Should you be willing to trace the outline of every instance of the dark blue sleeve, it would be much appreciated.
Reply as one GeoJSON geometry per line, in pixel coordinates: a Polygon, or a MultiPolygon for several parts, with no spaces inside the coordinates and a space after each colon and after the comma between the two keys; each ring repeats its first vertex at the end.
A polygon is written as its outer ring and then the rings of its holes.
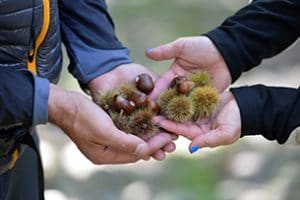
{"type": "Polygon", "coordinates": [[[0,128],[6,128],[18,125],[32,126],[33,113],[34,91],[34,77],[30,72],[26,71],[11,71],[7,69],[0,68],[0,128]]]}
{"type": "Polygon", "coordinates": [[[33,123],[34,93],[34,85],[35,79],[33,75],[28,71],[12,71],[8,69],[4,68],[0,68],[0,175],[6,172],[13,161],[12,155],[15,149],[19,148],[18,139],[23,135],[24,131],[30,127],[33,123]]]}
{"type": "Polygon", "coordinates": [[[69,70],[79,81],[81,83],[85,84],[92,79],[104,73],[109,71],[122,64],[131,63],[129,55],[129,50],[123,46],[118,40],[115,34],[113,23],[107,11],[105,1],[101,0],[78,0],[74,1],[70,0],[59,0],[59,5],[61,25],[62,38],[67,50],[70,60],[69,70]]]}
{"type": "Polygon", "coordinates": [[[240,10],[234,15],[225,20],[220,26],[206,34],[211,39],[223,56],[225,61],[229,68],[233,81],[237,80],[243,72],[249,70],[260,63],[262,59],[276,55],[293,43],[300,35],[300,0],[257,0],[240,10]]]}
{"type": "Polygon", "coordinates": [[[286,141],[293,130],[300,126],[300,88],[296,89],[279,87],[267,87],[263,85],[256,85],[249,87],[243,87],[231,89],[240,109],[242,125],[242,136],[247,135],[261,135],[270,140],[277,140],[281,144],[286,141]]]}

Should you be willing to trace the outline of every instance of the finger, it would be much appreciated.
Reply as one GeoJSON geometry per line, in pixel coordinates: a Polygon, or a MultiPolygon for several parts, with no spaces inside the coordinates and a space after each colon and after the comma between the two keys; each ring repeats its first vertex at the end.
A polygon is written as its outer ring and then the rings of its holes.
{"type": "Polygon", "coordinates": [[[208,147],[214,147],[218,146],[231,144],[235,141],[233,137],[230,136],[232,135],[221,131],[217,129],[215,129],[208,132],[200,135],[195,138],[190,145],[190,149],[195,149],[195,147],[201,148],[208,147]]]}
{"type": "Polygon", "coordinates": [[[146,55],[151,59],[158,61],[170,59],[177,57],[179,54],[183,45],[182,44],[184,43],[180,42],[183,40],[176,40],[172,42],[167,44],[161,45],[161,46],[149,49],[146,51],[146,55]]]}
{"type": "Polygon", "coordinates": [[[148,155],[152,155],[154,153],[158,151],[167,145],[171,143],[172,143],[172,135],[165,133],[159,133],[151,138],[147,143],[148,143],[149,147],[150,150],[148,155]]]}
{"type": "Polygon", "coordinates": [[[163,91],[170,87],[169,86],[172,80],[174,79],[175,75],[172,69],[168,69],[161,77],[159,77],[155,83],[155,86],[153,90],[149,95],[150,98],[152,99],[156,99],[162,91],[163,91]]]}
{"type": "Polygon", "coordinates": [[[142,159],[145,161],[149,161],[151,158],[151,156],[147,156],[142,159]]]}
{"type": "Polygon", "coordinates": [[[166,156],[166,155],[162,150],[158,150],[160,151],[155,152],[152,156],[155,160],[160,161],[164,160],[166,156]]]}
{"type": "Polygon", "coordinates": [[[171,142],[173,143],[168,144],[161,149],[165,152],[170,153],[171,153],[175,151],[176,150],[176,146],[175,143],[171,142]]]}
{"type": "Polygon", "coordinates": [[[157,124],[164,129],[175,134],[183,136],[191,140],[197,136],[204,133],[203,132],[202,129],[196,125],[192,123],[183,123],[185,124],[177,123],[173,122],[162,117],[159,116],[154,118],[155,123],[157,124]]]}
{"type": "Polygon", "coordinates": [[[173,141],[177,140],[179,136],[175,134],[171,133],[167,133],[171,135],[173,141]]]}

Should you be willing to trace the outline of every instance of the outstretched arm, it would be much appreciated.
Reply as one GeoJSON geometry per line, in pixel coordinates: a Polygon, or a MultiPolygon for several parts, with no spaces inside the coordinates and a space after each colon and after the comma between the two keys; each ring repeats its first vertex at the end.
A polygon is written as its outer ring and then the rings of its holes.
{"type": "Polygon", "coordinates": [[[225,20],[220,26],[206,34],[211,39],[222,55],[230,71],[233,82],[239,78],[242,73],[256,66],[265,58],[271,57],[279,53],[293,43],[300,36],[300,29],[299,25],[300,21],[300,1],[296,0],[272,1],[274,0],[256,0],[233,15],[225,20]]]}
{"type": "MultiPolygon", "coordinates": [[[[117,38],[114,30],[114,26],[111,18],[107,10],[106,4],[104,0],[80,0],[76,1],[60,0],[59,2],[61,25],[63,40],[69,55],[70,61],[69,71],[79,80],[79,82],[84,89],[89,89],[93,95],[93,93],[101,91],[110,90],[125,82],[131,81],[137,75],[140,73],[146,73],[150,74],[155,78],[153,73],[144,67],[133,63],[132,62],[129,56],[129,50],[120,43],[117,38]]],[[[158,144],[160,138],[170,138],[168,134],[164,133],[155,139],[154,137],[150,142],[158,144]]],[[[158,151],[153,156],[155,158],[160,160],[164,158],[164,152],[158,149],[158,151]]],[[[174,151],[174,144],[172,143],[163,150],[170,151],[174,151]]]]}

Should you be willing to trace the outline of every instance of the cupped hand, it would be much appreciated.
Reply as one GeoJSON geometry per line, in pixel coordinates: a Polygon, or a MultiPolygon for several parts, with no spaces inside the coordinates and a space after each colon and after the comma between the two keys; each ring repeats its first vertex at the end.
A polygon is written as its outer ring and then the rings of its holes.
{"type": "Polygon", "coordinates": [[[160,141],[151,140],[147,143],[141,139],[133,135],[127,134],[117,129],[114,125],[111,119],[107,114],[88,98],[81,94],[76,92],[68,92],[54,85],[51,85],[48,110],[49,110],[49,121],[61,128],[71,139],[85,156],[95,164],[111,164],[135,162],[143,158],[147,158],[149,154],[153,154],[154,153],[163,146],[170,143],[173,139],[171,135],[163,133],[160,134],[160,141]]]}
{"type": "Polygon", "coordinates": [[[214,147],[224,145],[228,145],[233,143],[239,139],[241,135],[241,122],[240,111],[235,99],[231,92],[224,92],[222,95],[222,100],[217,111],[210,119],[203,120],[199,120],[198,124],[189,122],[183,124],[177,123],[167,120],[160,116],[154,119],[159,123],[161,127],[169,131],[185,137],[192,141],[189,147],[190,152],[193,153],[200,148],[207,147],[214,147]]]}
{"type": "Polygon", "coordinates": [[[159,93],[167,88],[172,80],[176,75],[187,75],[194,72],[204,71],[208,71],[211,75],[213,80],[214,86],[221,92],[225,90],[229,86],[231,82],[231,76],[227,66],[223,58],[215,46],[209,38],[204,36],[197,37],[188,37],[180,38],[172,42],[155,48],[149,49],[146,51],[146,55],[150,58],[157,61],[172,59],[174,60],[172,64],[168,70],[158,79],[155,85],[154,91],[151,93],[151,97],[153,98],[157,97],[159,93]]]}
{"type": "MultiPolygon", "coordinates": [[[[91,92],[93,96],[99,92],[103,92],[111,90],[119,86],[123,83],[129,82],[136,79],[134,78],[138,75],[144,73],[150,74],[152,78],[155,82],[157,80],[157,76],[153,72],[141,65],[133,63],[128,64],[124,64],[119,66],[113,70],[102,75],[90,81],[88,85],[91,92]]],[[[153,137],[147,143],[151,145],[155,144],[158,148],[154,151],[152,151],[152,157],[157,160],[163,160],[165,157],[165,152],[169,153],[175,151],[175,144],[171,141],[177,139],[177,135],[170,134],[163,132],[157,134],[153,137]],[[166,138],[169,139],[171,138],[170,143],[166,144],[166,138]]],[[[144,158],[148,159],[149,157],[144,158]]]]}

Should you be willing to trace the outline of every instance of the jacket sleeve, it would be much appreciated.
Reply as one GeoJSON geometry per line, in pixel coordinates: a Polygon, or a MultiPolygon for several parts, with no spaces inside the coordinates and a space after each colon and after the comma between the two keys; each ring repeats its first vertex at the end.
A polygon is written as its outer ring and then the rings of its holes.
{"type": "Polygon", "coordinates": [[[243,72],[249,70],[260,63],[263,58],[267,58],[276,55],[293,43],[300,35],[300,0],[255,0],[252,3],[240,10],[234,15],[226,19],[220,26],[206,34],[211,39],[223,56],[226,63],[230,70],[233,82],[238,79],[243,72]]]}
{"type": "Polygon", "coordinates": [[[300,88],[296,89],[279,87],[267,87],[263,85],[254,85],[256,86],[235,88],[231,89],[239,107],[241,115],[242,127],[242,136],[247,135],[256,135],[260,134],[270,140],[277,140],[281,144],[285,143],[293,130],[300,126],[300,88]]]}
{"type": "Polygon", "coordinates": [[[59,0],[60,17],[61,23],[62,38],[67,50],[70,60],[69,71],[78,79],[81,84],[85,84],[92,79],[104,73],[109,71],[122,64],[131,63],[129,55],[129,50],[120,43],[115,35],[113,22],[108,13],[106,5],[104,0],[78,0],[74,1],[68,0],[59,0]]]}
{"type": "Polygon", "coordinates": [[[31,126],[48,122],[48,106],[49,84],[48,80],[36,77],[26,70],[19,71],[15,71],[4,68],[0,68],[0,174],[5,172],[8,168],[12,168],[20,152],[19,150],[16,156],[16,149],[19,149],[19,140],[23,135],[31,126]]]}
{"type": "Polygon", "coordinates": [[[0,128],[6,128],[11,127],[17,125],[21,125],[30,126],[32,123],[33,113],[34,91],[34,79],[30,72],[24,71],[10,71],[6,69],[0,68],[0,83],[1,87],[0,98],[0,128]]]}

